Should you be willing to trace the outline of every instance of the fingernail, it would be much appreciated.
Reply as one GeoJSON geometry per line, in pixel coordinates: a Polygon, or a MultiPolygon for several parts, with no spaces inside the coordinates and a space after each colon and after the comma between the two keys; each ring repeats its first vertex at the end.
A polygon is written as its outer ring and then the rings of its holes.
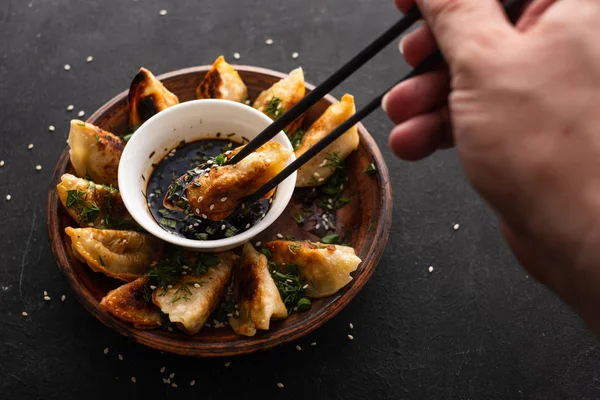
{"type": "Polygon", "coordinates": [[[406,38],[406,36],[403,36],[400,40],[398,44],[399,51],[403,56],[404,52],[404,45],[406,38]]]}
{"type": "Polygon", "coordinates": [[[387,114],[387,101],[389,96],[389,92],[387,92],[383,97],[381,102],[381,106],[385,113],[387,114]]]}

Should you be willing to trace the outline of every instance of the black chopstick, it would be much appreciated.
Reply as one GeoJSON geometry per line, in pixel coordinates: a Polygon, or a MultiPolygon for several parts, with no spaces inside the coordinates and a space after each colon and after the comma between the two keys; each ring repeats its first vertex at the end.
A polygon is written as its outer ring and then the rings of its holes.
{"type": "Polygon", "coordinates": [[[295,105],[266,128],[257,136],[242,148],[234,157],[229,160],[228,164],[233,164],[238,162],[253,152],[276,135],[304,113],[343,81],[351,75],[384,48],[392,41],[412,26],[421,16],[420,12],[415,6],[402,17],[399,21],[380,36],[313,90],[295,105]]]}
{"type": "MultiPolygon", "coordinates": [[[[257,202],[264,196],[272,190],[284,180],[332,143],[353,126],[378,108],[381,104],[382,99],[386,93],[398,84],[411,78],[422,74],[429,71],[434,67],[444,61],[441,51],[437,50],[419,65],[403,77],[391,87],[372,100],[365,106],[310,148],[254,193],[246,198],[244,202],[244,208],[257,202]]],[[[505,13],[509,16],[514,15],[518,8],[524,5],[525,0],[507,0],[504,4],[505,13]]],[[[511,20],[515,21],[514,16],[511,20]]]]}

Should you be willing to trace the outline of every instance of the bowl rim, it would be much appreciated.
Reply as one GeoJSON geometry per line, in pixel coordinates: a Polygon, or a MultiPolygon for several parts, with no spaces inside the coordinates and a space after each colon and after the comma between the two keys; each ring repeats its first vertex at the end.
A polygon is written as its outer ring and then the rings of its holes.
{"type": "MultiPolygon", "coordinates": [[[[388,240],[392,221],[393,200],[388,168],[376,143],[363,124],[359,122],[358,129],[361,141],[371,151],[372,161],[380,172],[376,175],[381,192],[381,214],[376,226],[372,227],[371,232],[377,238],[362,261],[364,268],[351,284],[332,296],[328,307],[324,307],[312,316],[310,321],[304,321],[302,329],[295,329],[294,325],[278,331],[270,331],[268,335],[251,338],[242,338],[226,347],[219,346],[219,342],[202,341],[189,343],[183,335],[163,332],[161,336],[155,335],[150,331],[138,329],[126,322],[119,320],[100,307],[99,302],[78,276],[78,272],[70,266],[71,259],[60,228],[59,215],[54,212],[61,205],[54,185],[60,178],[69,162],[69,148],[65,149],[58,159],[48,191],[47,214],[47,223],[50,246],[60,272],[71,287],[77,299],[93,316],[110,329],[138,343],[154,349],[180,355],[202,357],[227,357],[252,353],[273,348],[305,336],[321,326],[340,312],[358,293],[370,278],[382,256],[388,240]]],[[[124,90],[97,109],[86,121],[93,124],[108,110],[120,102],[126,102],[128,90],[124,90]]],[[[213,66],[203,65],[176,70],[156,76],[161,81],[181,75],[205,73],[213,66]]],[[[234,65],[236,71],[268,75],[279,79],[288,75],[284,73],[264,68],[245,65],[234,65]]],[[[324,97],[330,104],[338,100],[328,93],[324,97]]],[[[315,86],[305,82],[305,87],[311,91],[315,86]]]]}
{"type": "MultiPolygon", "coordinates": [[[[214,240],[195,240],[171,234],[160,226],[156,220],[150,215],[142,215],[142,213],[147,214],[147,209],[141,210],[136,206],[137,202],[131,196],[138,193],[139,186],[132,188],[128,185],[122,185],[121,179],[126,180],[128,177],[137,182],[141,171],[131,169],[131,164],[121,162],[118,171],[119,186],[123,202],[126,208],[135,221],[150,234],[159,239],[169,243],[189,249],[213,252],[224,251],[235,248],[250,240],[272,225],[284,211],[291,199],[294,191],[297,172],[293,173],[277,186],[277,192],[270,207],[263,218],[245,231],[232,237],[214,240]]],[[[228,100],[204,99],[197,99],[176,104],[154,115],[140,126],[136,132],[142,131],[151,131],[158,121],[169,119],[173,120],[190,109],[198,110],[208,107],[230,108],[232,114],[245,112],[254,116],[267,124],[271,124],[273,120],[258,110],[245,104],[228,100]]],[[[136,149],[136,144],[141,144],[144,139],[144,134],[138,136],[134,134],[126,145],[120,160],[129,161],[136,149]]],[[[293,146],[285,133],[281,130],[272,140],[276,138],[288,149],[293,151],[293,146]]],[[[286,165],[288,165],[296,159],[293,152],[288,159],[286,165]]]]}

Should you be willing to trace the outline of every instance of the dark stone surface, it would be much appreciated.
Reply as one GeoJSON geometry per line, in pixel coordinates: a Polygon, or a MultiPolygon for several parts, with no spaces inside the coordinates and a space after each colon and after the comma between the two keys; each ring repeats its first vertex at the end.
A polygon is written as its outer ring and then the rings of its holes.
{"type": "MultiPolygon", "coordinates": [[[[316,84],[399,17],[391,1],[349,0],[272,1],[230,0],[211,1],[105,0],[1,0],[0,5],[0,157],[6,164],[0,170],[0,399],[85,399],[181,396],[210,399],[264,397],[347,399],[413,399],[436,398],[471,399],[563,399],[600,397],[597,340],[571,311],[518,267],[497,231],[495,219],[463,179],[455,154],[451,150],[414,165],[394,160],[385,143],[391,125],[380,110],[364,122],[381,147],[391,171],[395,201],[393,230],[387,250],[372,279],[351,305],[325,326],[298,343],[303,351],[297,352],[294,344],[265,353],[225,360],[198,360],[162,354],[135,344],[105,328],[79,305],[59,274],[47,243],[45,220],[46,189],[55,161],[65,146],[69,120],[82,108],[88,114],[127,86],[140,65],[158,74],[183,67],[211,63],[220,54],[242,53],[240,62],[285,71],[302,64],[308,81],[316,84]],[[159,368],[176,373],[177,389],[162,384],[159,368]],[[349,321],[355,325],[353,343],[346,339],[349,321]],[[43,300],[44,289],[52,296],[50,303],[43,300]],[[274,38],[273,46],[263,44],[266,37],[274,38]],[[76,105],[72,113],[64,111],[68,104],[76,105]],[[297,61],[290,58],[293,51],[301,53],[297,61]],[[451,229],[455,222],[462,224],[458,232],[451,229]],[[84,61],[89,54],[95,58],[89,65],[84,61]],[[169,9],[165,17],[158,16],[162,8],[169,9]],[[48,125],[56,125],[56,132],[48,132],[48,125]],[[73,68],[67,72],[62,68],[67,62],[73,68]]],[[[390,47],[334,92],[338,96],[346,91],[355,95],[360,106],[407,70],[395,46],[390,47]]]]}

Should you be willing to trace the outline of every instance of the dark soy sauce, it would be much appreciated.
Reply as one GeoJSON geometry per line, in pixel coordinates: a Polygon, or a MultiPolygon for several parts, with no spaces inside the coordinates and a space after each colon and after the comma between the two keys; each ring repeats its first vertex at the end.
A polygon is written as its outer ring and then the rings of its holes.
{"type": "Polygon", "coordinates": [[[193,214],[164,208],[163,200],[171,184],[189,171],[197,167],[209,166],[206,161],[213,160],[219,155],[241,145],[227,139],[206,139],[188,143],[182,142],[176,149],[171,151],[155,168],[148,182],[147,191],[147,198],[151,214],[163,229],[173,234],[196,240],[214,240],[233,236],[247,230],[264,217],[269,207],[269,200],[264,200],[249,207],[234,217],[230,217],[220,221],[212,221],[193,214]]]}

